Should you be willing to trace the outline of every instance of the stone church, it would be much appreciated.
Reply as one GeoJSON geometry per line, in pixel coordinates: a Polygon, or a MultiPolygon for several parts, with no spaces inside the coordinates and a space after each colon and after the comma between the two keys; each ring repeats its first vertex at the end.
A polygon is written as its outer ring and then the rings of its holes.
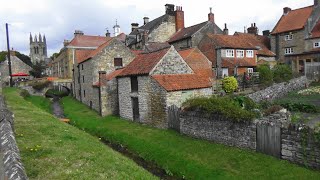
{"type": "Polygon", "coordinates": [[[47,57],[47,47],[45,34],[42,39],[42,37],[40,33],[39,32],[39,36],[35,35],[34,38],[32,36],[30,32],[30,58],[32,63],[35,64],[36,62],[45,61],[46,61],[47,57]]]}

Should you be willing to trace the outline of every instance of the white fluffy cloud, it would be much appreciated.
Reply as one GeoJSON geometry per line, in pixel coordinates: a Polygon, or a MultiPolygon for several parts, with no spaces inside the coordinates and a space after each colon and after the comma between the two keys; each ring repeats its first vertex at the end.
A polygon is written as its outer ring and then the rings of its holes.
{"type": "Polygon", "coordinates": [[[131,22],[137,22],[142,24],[144,16],[148,16],[151,20],[163,14],[164,12],[164,5],[167,3],[182,6],[185,13],[185,25],[190,26],[207,20],[207,15],[209,11],[209,6],[213,8],[216,24],[222,28],[226,22],[231,33],[235,31],[243,31],[244,26],[248,26],[253,22],[257,23],[260,30],[272,29],[282,14],[282,9],[287,6],[293,9],[314,4],[312,0],[297,1],[287,0],[265,0],[261,1],[253,0],[241,0],[243,1],[231,0],[218,1],[206,0],[197,1],[191,0],[176,0],[158,1],[136,0],[76,0],[78,1],[56,0],[0,0],[0,39],[0,50],[6,50],[5,23],[9,23],[11,46],[17,50],[27,54],[29,53],[29,33],[35,34],[41,33],[46,35],[47,39],[49,54],[56,52],[62,47],[62,43],[64,39],[71,39],[75,29],[83,30],[85,34],[100,35],[104,35],[106,27],[111,30],[117,18],[123,32],[129,33],[131,22]]]}

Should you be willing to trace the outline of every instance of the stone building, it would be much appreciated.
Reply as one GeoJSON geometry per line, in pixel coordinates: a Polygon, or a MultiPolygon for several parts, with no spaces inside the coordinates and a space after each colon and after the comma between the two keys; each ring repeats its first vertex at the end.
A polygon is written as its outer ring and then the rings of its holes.
{"type": "Polygon", "coordinates": [[[45,62],[47,58],[47,46],[46,39],[45,34],[42,39],[42,37],[40,33],[39,32],[39,36],[35,35],[34,38],[34,40],[32,36],[30,32],[30,58],[32,63],[34,64],[41,61],[45,62]]]}
{"type": "MultiPolygon", "coordinates": [[[[17,79],[18,78],[23,78],[30,79],[29,72],[30,71],[32,70],[32,63],[30,62],[28,63],[24,62],[15,55],[15,51],[10,51],[11,55],[10,55],[12,74],[13,80],[17,79]]],[[[9,71],[8,59],[6,59],[6,60],[0,63],[0,70],[2,83],[8,84],[10,80],[9,71]]]]}
{"type": "Polygon", "coordinates": [[[75,51],[76,60],[77,64],[75,67],[74,72],[73,84],[74,90],[74,96],[80,101],[98,112],[103,116],[113,114],[118,114],[118,98],[117,81],[114,77],[120,73],[124,67],[128,64],[134,59],[135,55],[131,50],[122,43],[119,39],[115,37],[110,39],[106,42],[101,45],[95,50],[88,50],[80,49],[75,51]]]}
{"type": "MultiPolygon", "coordinates": [[[[210,7],[210,12],[208,15],[208,21],[203,22],[189,27],[184,28],[184,19],[183,14],[184,16],[183,10],[178,8],[176,11],[176,15],[181,14],[181,26],[177,28],[177,32],[168,40],[168,43],[172,45],[177,49],[180,49],[193,47],[197,47],[199,43],[205,35],[205,34],[209,33],[216,34],[223,34],[223,32],[215,23],[214,19],[214,15],[210,7]]],[[[228,31],[226,27],[225,28],[224,32],[228,34],[228,31]]]]}
{"type": "Polygon", "coordinates": [[[314,0],[314,4],[310,6],[305,7],[293,10],[286,6],[283,10],[283,14],[271,33],[271,43],[272,51],[277,55],[277,59],[281,62],[284,62],[291,65],[294,71],[302,73],[307,73],[308,67],[312,67],[314,65],[319,66],[320,59],[319,58],[320,51],[319,47],[320,30],[319,26],[320,14],[320,0],[314,0]]]}
{"type": "Polygon", "coordinates": [[[64,41],[64,46],[60,51],[58,57],[53,60],[52,63],[52,75],[55,77],[63,78],[72,80],[73,75],[73,67],[75,63],[75,51],[80,49],[83,50],[94,50],[98,48],[98,47],[110,39],[110,37],[85,35],[82,31],[76,30],[74,34],[74,37],[70,42],[67,40],[64,41]]]}
{"type": "Polygon", "coordinates": [[[253,44],[247,39],[247,35],[236,34],[234,35],[209,34],[208,34],[202,39],[202,40],[199,44],[199,48],[206,56],[212,63],[214,68],[218,79],[225,76],[236,75],[240,75],[246,73],[244,72],[252,73],[257,64],[257,60],[258,48],[255,44],[253,44]]]}
{"type": "MultiPolygon", "coordinates": [[[[151,52],[140,53],[118,76],[118,86],[119,106],[120,116],[127,119],[161,128],[168,128],[167,113],[167,108],[172,105],[180,107],[183,101],[193,96],[202,95],[212,95],[211,82],[211,78],[204,75],[195,74],[193,70],[175,49],[173,46],[151,52]]],[[[185,52],[185,59],[193,52],[190,51],[189,53],[185,52]]],[[[196,62],[193,66],[196,67],[196,62]]]]}
{"type": "Polygon", "coordinates": [[[176,31],[179,26],[183,27],[184,25],[181,24],[181,22],[184,22],[183,17],[179,16],[184,13],[183,12],[181,7],[177,7],[178,10],[174,11],[174,5],[172,4],[166,4],[165,7],[166,11],[165,14],[151,21],[150,22],[148,17],[144,17],[143,19],[144,23],[140,28],[138,23],[133,23],[131,24],[132,28],[132,32],[126,37],[126,45],[132,49],[143,49],[144,45],[145,45],[149,42],[166,42],[176,31]]]}

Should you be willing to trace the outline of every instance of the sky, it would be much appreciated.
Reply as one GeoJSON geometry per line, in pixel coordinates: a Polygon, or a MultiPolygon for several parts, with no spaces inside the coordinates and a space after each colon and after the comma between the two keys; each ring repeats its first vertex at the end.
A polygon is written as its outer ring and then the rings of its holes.
{"type": "Polygon", "coordinates": [[[116,19],[121,28],[121,31],[127,34],[131,31],[131,23],[136,22],[143,25],[143,17],[149,17],[151,21],[165,13],[165,4],[173,4],[177,6],[182,6],[184,13],[186,27],[206,21],[209,8],[212,7],[212,11],[215,15],[215,22],[222,30],[226,22],[230,33],[239,32],[243,32],[245,26],[249,27],[252,23],[256,23],[261,34],[263,30],[272,30],[282,14],[284,6],[294,9],[312,5],[314,0],[225,0],[221,1],[205,0],[171,0],[161,1],[139,0],[0,0],[0,51],[7,49],[5,23],[9,24],[10,47],[29,56],[29,35],[41,34],[46,36],[49,56],[62,48],[64,39],[71,40],[75,30],[81,30],[88,35],[97,35],[104,36],[107,28],[112,34],[116,19]]]}

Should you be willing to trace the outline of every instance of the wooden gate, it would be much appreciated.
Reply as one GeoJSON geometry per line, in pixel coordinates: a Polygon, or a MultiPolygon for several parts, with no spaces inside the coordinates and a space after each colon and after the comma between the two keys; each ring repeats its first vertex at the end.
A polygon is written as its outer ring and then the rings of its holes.
{"type": "Polygon", "coordinates": [[[280,158],[281,154],[281,128],[278,126],[273,126],[266,124],[258,124],[257,127],[257,145],[256,150],[259,152],[270,155],[280,158]]]}
{"type": "Polygon", "coordinates": [[[180,110],[177,106],[173,105],[169,107],[168,108],[168,125],[170,129],[173,129],[179,132],[180,132],[180,110]]]}

